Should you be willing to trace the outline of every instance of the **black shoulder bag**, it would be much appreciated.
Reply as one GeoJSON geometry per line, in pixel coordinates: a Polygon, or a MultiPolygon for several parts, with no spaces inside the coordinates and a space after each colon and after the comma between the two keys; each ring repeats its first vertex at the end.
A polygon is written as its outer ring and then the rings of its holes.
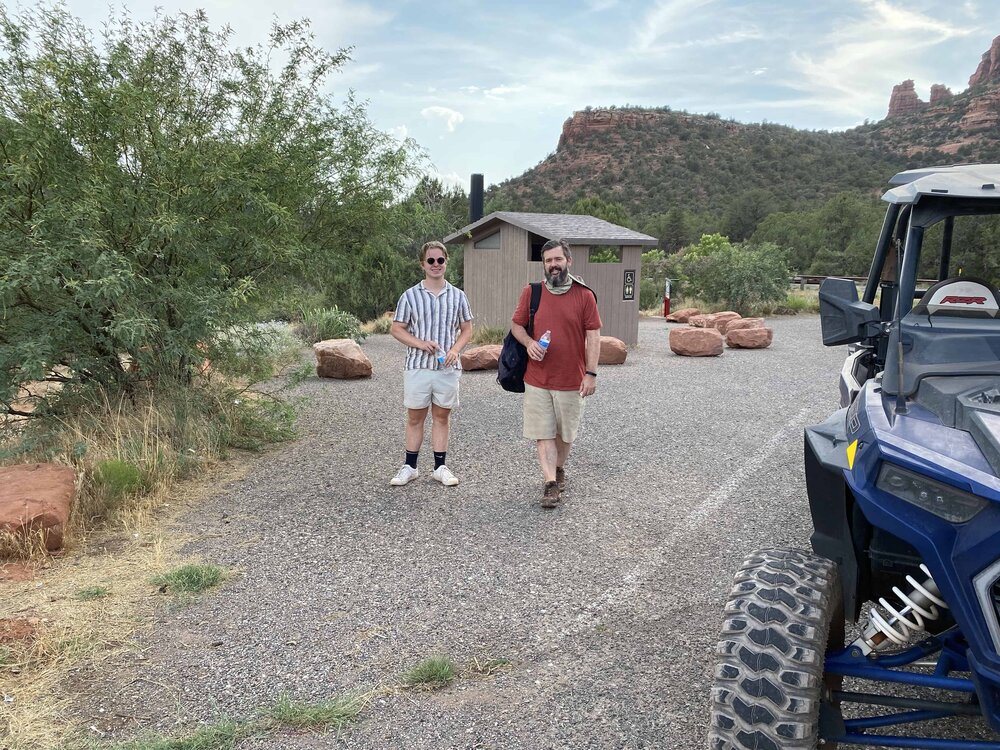
{"type": "MultiPolygon", "coordinates": [[[[527,349],[508,331],[503,343],[498,362],[498,374],[497,381],[504,390],[511,392],[521,393],[525,392],[524,377],[528,361],[527,349]]],[[[531,283],[531,297],[529,313],[529,320],[526,328],[528,335],[533,337],[533,321],[539,305],[541,294],[541,283],[531,283]]]]}

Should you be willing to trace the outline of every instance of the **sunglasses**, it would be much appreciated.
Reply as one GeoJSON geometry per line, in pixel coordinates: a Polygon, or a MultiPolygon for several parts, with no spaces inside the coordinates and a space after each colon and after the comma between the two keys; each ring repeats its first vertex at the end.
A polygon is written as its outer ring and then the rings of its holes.
{"type": "Polygon", "coordinates": [[[443,265],[447,262],[447,258],[441,257],[437,258],[431,257],[426,258],[426,262],[430,265],[438,264],[443,265]]]}

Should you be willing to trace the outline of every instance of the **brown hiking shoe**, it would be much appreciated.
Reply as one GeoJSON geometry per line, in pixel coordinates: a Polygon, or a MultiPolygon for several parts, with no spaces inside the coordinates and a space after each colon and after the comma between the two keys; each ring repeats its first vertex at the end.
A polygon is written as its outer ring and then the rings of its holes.
{"type": "Polygon", "coordinates": [[[542,508],[550,509],[554,508],[558,505],[560,498],[560,491],[557,481],[547,481],[544,485],[544,492],[541,504],[542,508]]]}
{"type": "Polygon", "coordinates": [[[563,467],[557,467],[556,472],[556,481],[558,485],[560,492],[565,490],[566,475],[563,467]]]}

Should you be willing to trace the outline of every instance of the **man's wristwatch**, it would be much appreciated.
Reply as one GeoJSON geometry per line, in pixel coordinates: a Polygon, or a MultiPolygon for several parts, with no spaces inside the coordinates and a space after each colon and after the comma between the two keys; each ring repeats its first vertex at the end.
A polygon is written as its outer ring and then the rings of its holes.
{"type": "Polygon", "coordinates": [[[587,370],[589,371],[585,371],[585,374],[596,378],[598,373],[591,371],[587,370]]]}

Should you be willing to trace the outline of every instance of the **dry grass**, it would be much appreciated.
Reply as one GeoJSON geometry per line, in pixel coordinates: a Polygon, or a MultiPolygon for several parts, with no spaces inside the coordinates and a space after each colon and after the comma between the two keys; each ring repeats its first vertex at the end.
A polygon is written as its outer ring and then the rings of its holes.
{"type": "Polygon", "coordinates": [[[392,326],[394,312],[386,312],[380,317],[370,321],[366,322],[361,325],[361,330],[365,335],[382,334],[388,334],[392,326]]]}
{"type": "Polygon", "coordinates": [[[132,635],[152,621],[154,611],[164,600],[150,580],[186,562],[178,550],[191,539],[163,531],[173,518],[218,491],[218,487],[241,477],[249,467],[245,461],[217,465],[210,479],[185,481],[158,495],[159,511],[151,497],[134,505],[132,511],[118,515],[123,525],[95,530],[77,537],[71,554],[46,560],[38,567],[35,580],[0,583],[0,618],[32,618],[38,621],[39,634],[36,640],[4,645],[8,658],[0,659],[0,694],[13,697],[13,702],[0,702],[0,746],[14,750],[40,750],[65,746],[67,738],[81,729],[73,724],[70,710],[75,697],[65,693],[70,668],[87,661],[100,671],[107,657],[130,647],[132,635]],[[107,590],[109,595],[80,597],[80,592],[107,590]]]}

